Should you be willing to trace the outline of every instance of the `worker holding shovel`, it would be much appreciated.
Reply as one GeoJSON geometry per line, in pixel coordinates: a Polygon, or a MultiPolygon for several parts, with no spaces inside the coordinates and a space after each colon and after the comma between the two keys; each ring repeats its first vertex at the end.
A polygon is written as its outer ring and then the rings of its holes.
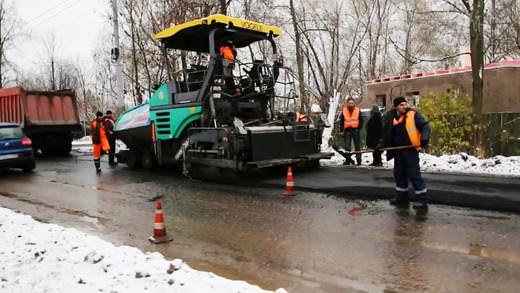
{"type": "Polygon", "coordinates": [[[420,172],[419,157],[418,151],[423,148],[427,148],[430,136],[430,124],[419,112],[413,109],[409,109],[406,99],[401,96],[393,100],[394,109],[385,115],[385,126],[382,138],[375,149],[381,151],[388,147],[393,150],[387,150],[387,160],[394,158],[394,176],[396,183],[396,192],[395,197],[389,201],[393,205],[408,205],[410,200],[407,195],[408,187],[408,180],[410,180],[415,190],[415,201],[413,205],[415,209],[427,208],[428,201],[427,194],[427,189],[420,172]]]}

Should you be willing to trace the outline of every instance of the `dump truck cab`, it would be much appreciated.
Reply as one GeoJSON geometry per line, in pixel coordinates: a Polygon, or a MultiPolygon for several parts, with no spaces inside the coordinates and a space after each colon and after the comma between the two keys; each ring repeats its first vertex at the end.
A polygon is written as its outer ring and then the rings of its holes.
{"type": "MultiPolygon", "coordinates": [[[[330,158],[331,154],[320,153],[321,130],[308,121],[300,123],[290,119],[288,114],[294,106],[295,91],[294,80],[291,73],[280,60],[274,40],[281,33],[279,28],[255,22],[217,14],[174,26],[158,33],[154,37],[161,42],[166,57],[172,56],[171,50],[181,52],[183,67],[178,70],[168,69],[170,80],[156,89],[149,101],[149,128],[152,133],[150,144],[136,143],[140,148],[154,150],[143,155],[159,164],[181,163],[185,172],[197,173],[200,169],[216,168],[235,171],[311,161],[315,163],[321,158],[330,158]],[[239,52],[236,58],[223,58],[220,47],[232,45],[239,52]]],[[[129,136],[124,143],[133,144],[129,136]]]]}

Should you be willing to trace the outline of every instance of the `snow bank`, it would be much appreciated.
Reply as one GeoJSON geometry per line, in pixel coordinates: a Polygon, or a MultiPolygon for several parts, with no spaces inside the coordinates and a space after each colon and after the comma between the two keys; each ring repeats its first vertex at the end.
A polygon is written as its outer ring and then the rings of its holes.
{"type": "MultiPolygon", "coordinates": [[[[0,292],[143,292],[147,291],[152,292],[269,292],[247,282],[225,279],[210,272],[196,271],[179,259],[168,261],[159,253],[143,253],[136,248],[125,246],[118,247],[95,236],[89,235],[70,228],[65,228],[52,224],[39,223],[28,216],[0,207],[0,255],[2,260],[0,264],[0,292]]],[[[285,289],[278,289],[276,293],[286,293],[285,289]]]]}
{"type": "MultiPolygon", "coordinates": [[[[85,136],[85,137],[73,141],[72,144],[72,150],[76,152],[83,153],[91,153],[93,150],[91,137],[89,136],[85,136]]],[[[123,150],[127,150],[128,148],[121,140],[117,139],[116,142],[116,152],[123,150]]]]}
{"type": "MultiPolygon", "coordinates": [[[[520,156],[514,156],[510,157],[498,156],[486,159],[480,159],[465,153],[461,153],[452,155],[445,155],[438,157],[423,153],[420,153],[420,159],[421,171],[429,173],[456,173],[478,175],[492,175],[512,177],[520,177],[520,156]]],[[[335,152],[335,155],[329,160],[321,160],[321,165],[332,166],[337,166],[342,165],[345,160],[342,156],[335,152]]],[[[383,164],[381,168],[392,169],[394,165],[394,160],[386,161],[386,152],[382,154],[383,164]]],[[[362,155],[362,161],[365,166],[371,164],[373,159],[371,153],[366,153],[362,155]]]]}

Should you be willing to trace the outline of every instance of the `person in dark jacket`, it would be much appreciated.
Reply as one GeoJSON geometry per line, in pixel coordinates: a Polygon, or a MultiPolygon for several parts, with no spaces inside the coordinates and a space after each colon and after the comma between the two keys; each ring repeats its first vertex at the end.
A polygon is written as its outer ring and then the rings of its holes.
{"type": "MultiPolygon", "coordinates": [[[[346,107],[342,108],[342,113],[340,117],[340,135],[344,137],[345,141],[345,149],[347,152],[351,152],[351,143],[353,140],[356,151],[360,151],[360,131],[363,125],[363,118],[361,114],[360,108],[356,106],[353,98],[348,98],[346,107]]],[[[361,154],[356,154],[357,166],[361,165],[361,154]]],[[[350,164],[350,162],[346,161],[345,164],[350,164]]]]}
{"type": "Polygon", "coordinates": [[[387,147],[412,146],[399,150],[387,151],[387,160],[394,159],[394,176],[396,183],[396,191],[395,198],[391,199],[390,203],[394,205],[399,205],[408,204],[410,200],[407,195],[408,187],[408,180],[410,180],[415,190],[415,201],[413,205],[414,209],[427,208],[428,201],[426,185],[421,175],[419,161],[419,157],[418,150],[427,148],[430,137],[430,124],[419,112],[413,109],[409,109],[406,99],[401,96],[393,100],[394,109],[385,115],[385,125],[382,138],[376,148],[378,150],[387,147]]]}
{"type": "Polygon", "coordinates": [[[114,159],[115,155],[116,141],[116,137],[114,131],[115,121],[114,123],[113,115],[112,111],[108,110],[105,114],[104,121],[106,132],[107,139],[110,146],[109,155],[109,164],[110,166],[114,166],[118,164],[114,159]]]}
{"type": "Polygon", "coordinates": [[[374,149],[373,153],[373,162],[370,166],[382,166],[381,151],[375,150],[381,138],[383,129],[382,116],[381,112],[378,105],[374,105],[371,111],[371,115],[367,123],[367,130],[366,141],[367,147],[374,149]]]}

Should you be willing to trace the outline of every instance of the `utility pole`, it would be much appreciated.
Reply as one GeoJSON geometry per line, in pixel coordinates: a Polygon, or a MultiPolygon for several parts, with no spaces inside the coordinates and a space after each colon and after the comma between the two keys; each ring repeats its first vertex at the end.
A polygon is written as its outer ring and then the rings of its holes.
{"type": "Polygon", "coordinates": [[[111,51],[112,58],[115,64],[116,74],[116,81],[117,99],[118,115],[125,111],[124,99],[123,92],[123,82],[121,58],[119,43],[118,21],[118,17],[117,0],[112,0],[113,16],[114,40],[114,47],[111,51]]]}

